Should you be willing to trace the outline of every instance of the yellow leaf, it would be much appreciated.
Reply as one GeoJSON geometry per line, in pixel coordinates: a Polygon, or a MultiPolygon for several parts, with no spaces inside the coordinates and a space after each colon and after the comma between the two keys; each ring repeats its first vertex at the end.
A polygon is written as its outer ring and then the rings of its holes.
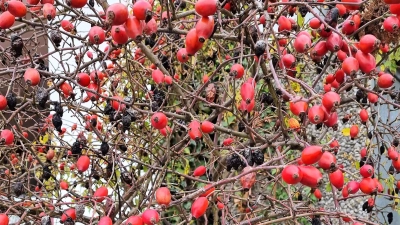
{"type": "Polygon", "coordinates": [[[190,167],[189,162],[186,158],[185,160],[185,164],[184,173],[185,175],[189,174],[190,170],[190,167]]]}
{"type": "Polygon", "coordinates": [[[48,141],[49,137],[49,135],[47,132],[46,135],[42,136],[40,136],[39,140],[41,144],[45,145],[48,141]]]}
{"type": "Polygon", "coordinates": [[[343,128],[342,131],[343,136],[350,136],[350,128],[343,128]]]}
{"type": "Polygon", "coordinates": [[[284,117],[284,119],[285,127],[289,127],[289,118],[288,117],[284,117]]]}
{"type": "Polygon", "coordinates": [[[38,157],[41,162],[44,163],[45,163],[47,159],[46,154],[42,153],[38,153],[38,157]]]}
{"type": "Polygon", "coordinates": [[[299,84],[296,82],[294,82],[290,81],[290,84],[293,91],[297,93],[300,92],[301,89],[300,84],[299,84]]]}

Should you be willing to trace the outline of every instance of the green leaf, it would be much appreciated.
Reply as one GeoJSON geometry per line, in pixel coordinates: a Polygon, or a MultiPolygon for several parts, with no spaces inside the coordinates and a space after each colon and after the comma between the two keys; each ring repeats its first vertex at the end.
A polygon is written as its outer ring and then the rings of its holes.
{"type": "Polygon", "coordinates": [[[304,19],[298,10],[297,11],[297,23],[299,27],[303,27],[304,23],[304,19]]]}
{"type": "Polygon", "coordinates": [[[326,192],[331,192],[332,190],[332,188],[330,182],[328,182],[325,187],[326,192]]]}

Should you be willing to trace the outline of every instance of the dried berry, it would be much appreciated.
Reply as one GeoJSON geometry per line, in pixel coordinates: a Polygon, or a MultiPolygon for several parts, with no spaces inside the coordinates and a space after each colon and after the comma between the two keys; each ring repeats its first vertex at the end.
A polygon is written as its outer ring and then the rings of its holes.
{"type": "Polygon", "coordinates": [[[118,146],[121,151],[126,152],[127,150],[127,148],[125,144],[121,144],[118,146]]]}
{"type": "Polygon", "coordinates": [[[256,165],[260,165],[264,163],[264,155],[262,151],[258,149],[257,149],[253,151],[252,154],[254,162],[256,165]]]}
{"type": "Polygon", "coordinates": [[[255,55],[258,57],[264,54],[267,44],[266,43],[264,40],[260,40],[256,42],[254,49],[255,55]]]}
{"type": "Polygon", "coordinates": [[[49,99],[49,96],[47,90],[45,88],[39,87],[36,94],[36,98],[40,107],[45,108],[47,100],[49,99]]]}
{"type": "Polygon", "coordinates": [[[236,154],[231,154],[233,155],[229,155],[226,159],[227,167],[227,171],[230,171],[233,167],[233,169],[238,170],[239,168],[242,164],[243,163],[241,158],[240,156],[236,154]]]}
{"type": "Polygon", "coordinates": [[[51,175],[51,171],[49,167],[50,166],[45,165],[43,168],[43,172],[42,177],[45,181],[46,180],[50,179],[51,175]]]}
{"type": "Polygon", "coordinates": [[[49,216],[45,216],[43,217],[42,217],[41,221],[41,225],[51,225],[51,221],[49,216]]]}
{"type": "Polygon", "coordinates": [[[7,104],[10,110],[14,111],[17,104],[17,99],[14,93],[11,92],[6,96],[7,104]]]}
{"type": "Polygon", "coordinates": [[[54,43],[56,47],[59,47],[62,40],[62,37],[60,32],[55,30],[54,30],[50,32],[50,37],[51,39],[54,43]]]}
{"type": "Polygon", "coordinates": [[[59,115],[61,118],[63,115],[63,110],[62,105],[58,102],[54,102],[54,108],[55,106],[54,110],[58,116],[59,115]]]}
{"type": "Polygon", "coordinates": [[[52,118],[52,121],[53,125],[58,132],[62,132],[61,127],[63,123],[61,118],[59,114],[54,114],[52,118]]]}
{"type": "Polygon", "coordinates": [[[23,184],[24,183],[18,182],[14,184],[13,189],[14,193],[17,197],[24,194],[25,192],[25,190],[23,184]]]}
{"type": "Polygon", "coordinates": [[[109,150],[109,146],[107,142],[102,142],[101,147],[100,145],[100,150],[103,156],[107,155],[107,154],[109,150]]]}
{"type": "Polygon", "coordinates": [[[309,11],[307,7],[302,5],[303,6],[299,6],[298,12],[299,11],[302,17],[305,17],[309,11]]]}
{"type": "Polygon", "coordinates": [[[111,101],[109,100],[107,100],[107,103],[103,111],[105,115],[111,115],[112,112],[115,111],[112,106],[111,103],[111,101]]]}
{"type": "Polygon", "coordinates": [[[123,128],[123,132],[125,132],[125,131],[130,129],[131,121],[132,123],[131,116],[129,115],[125,115],[124,117],[123,115],[122,122],[123,128]]]}
{"type": "Polygon", "coordinates": [[[22,51],[23,47],[24,46],[23,41],[21,37],[17,35],[11,35],[11,48],[13,52],[14,57],[18,57],[22,55],[22,51]]]}
{"type": "Polygon", "coordinates": [[[336,28],[339,16],[339,12],[338,8],[334,7],[333,9],[332,7],[324,19],[325,22],[329,25],[334,28],[336,28]]]}
{"type": "Polygon", "coordinates": [[[399,143],[399,141],[396,137],[393,141],[393,145],[396,147],[398,147],[399,143]]]}
{"type": "Polygon", "coordinates": [[[82,204],[77,204],[75,207],[75,209],[76,217],[79,218],[83,217],[85,210],[85,206],[82,204]]]}

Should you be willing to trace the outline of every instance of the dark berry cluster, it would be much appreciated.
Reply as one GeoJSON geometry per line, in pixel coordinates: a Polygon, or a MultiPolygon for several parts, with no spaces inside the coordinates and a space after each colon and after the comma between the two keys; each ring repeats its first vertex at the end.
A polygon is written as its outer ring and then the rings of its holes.
{"type": "Polygon", "coordinates": [[[264,155],[262,151],[258,149],[254,150],[248,149],[243,150],[239,154],[243,156],[242,157],[236,154],[229,155],[226,160],[227,165],[227,169],[229,172],[232,168],[236,170],[238,170],[240,166],[241,167],[246,167],[247,165],[252,166],[255,164],[260,165],[264,163],[264,155]]]}

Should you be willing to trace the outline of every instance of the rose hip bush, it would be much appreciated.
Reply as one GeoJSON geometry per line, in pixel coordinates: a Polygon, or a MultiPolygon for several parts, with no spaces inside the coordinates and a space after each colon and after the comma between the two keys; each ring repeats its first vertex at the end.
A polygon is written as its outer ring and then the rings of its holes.
{"type": "Polygon", "coordinates": [[[18,216],[19,223],[64,224],[198,224],[325,224],[333,219],[342,224],[380,224],[374,213],[385,213],[387,223],[392,223],[393,211],[397,211],[397,193],[400,185],[393,174],[400,170],[398,125],[380,118],[379,108],[385,107],[394,113],[400,106],[400,95],[394,84],[399,53],[400,0],[371,1],[345,0],[341,2],[307,1],[240,1],[226,0],[170,1],[136,0],[128,4],[108,2],[104,0],[30,0],[26,2],[2,0],[0,4],[0,40],[7,41],[1,52],[2,74],[0,102],[1,130],[1,186],[0,225],[9,225],[11,216],[18,216]],[[338,163],[337,154],[344,150],[338,140],[368,139],[363,149],[354,149],[362,158],[350,168],[338,163]],[[364,217],[344,212],[338,203],[355,198],[368,198],[363,207],[372,216],[364,217]],[[38,54],[37,34],[46,36],[54,49],[45,54],[38,54]],[[336,208],[332,211],[318,206],[317,200],[330,193],[336,208]],[[375,206],[375,202],[380,195],[394,201],[384,210],[375,206]],[[345,114],[346,109],[356,106],[358,115],[345,114]],[[35,31],[33,37],[21,37],[25,30],[35,31]],[[319,130],[321,134],[318,139],[310,135],[311,130],[319,130]],[[77,32],[85,23],[91,27],[86,32],[77,32]],[[391,164],[388,171],[379,171],[382,164],[391,164]],[[345,129],[338,129],[338,121],[342,121],[345,129]]]}

